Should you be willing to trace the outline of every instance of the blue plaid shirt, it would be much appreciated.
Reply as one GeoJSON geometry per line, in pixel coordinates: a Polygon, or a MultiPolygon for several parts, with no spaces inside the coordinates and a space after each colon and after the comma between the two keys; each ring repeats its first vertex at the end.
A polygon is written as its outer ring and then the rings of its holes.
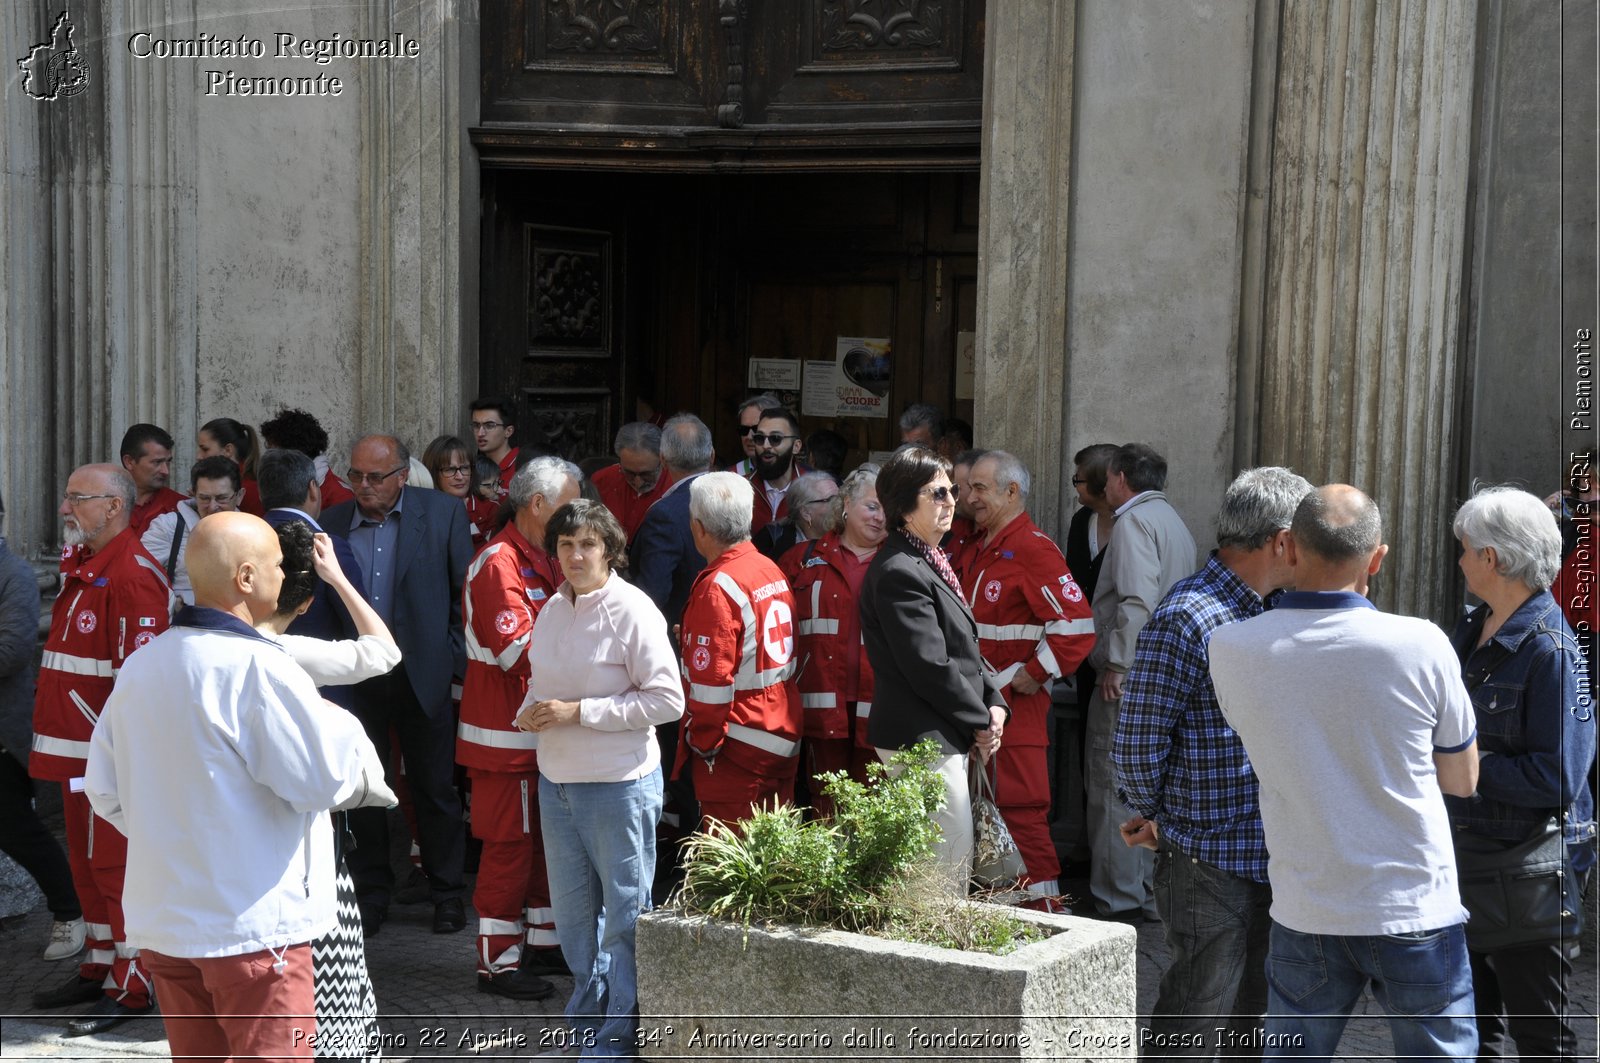
{"type": "Polygon", "coordinates": [[[1262,598],[1213,555],[1199,572],[1173,585],[1140,633],[1132,666],[1126,676],[1112,755],[1119,795],[1132,810],[1157,823],[1161,835],[1186,854],[1235,875],[1263,883],[1267,881],[1267,856],[1259,804],[1259,785],[1239,737],[1222,716],[1209,674],[1207,644],[1211,632],[1221,625],[1254,617],[1266,610],[1262,598]]]}

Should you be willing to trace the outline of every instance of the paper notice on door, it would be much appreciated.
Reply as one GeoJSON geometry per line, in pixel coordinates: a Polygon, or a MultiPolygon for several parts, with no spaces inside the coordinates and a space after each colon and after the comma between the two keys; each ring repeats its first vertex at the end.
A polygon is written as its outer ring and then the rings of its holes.
{"type": "Polygon", "coordinates": [[[838,377],[836,362],[824,360],[809,360],[804,363],[804,377],[802,391],[802,416],[833,418],[837,413],[837,399],[836,386],[838,377]]]}
{"type": "Polygon", "coordinates": [[[750,358],[748,372],[748,388],[761,391],[800,391],[802,386],[802,363],[796,359],[776,359],[750,358]]]}

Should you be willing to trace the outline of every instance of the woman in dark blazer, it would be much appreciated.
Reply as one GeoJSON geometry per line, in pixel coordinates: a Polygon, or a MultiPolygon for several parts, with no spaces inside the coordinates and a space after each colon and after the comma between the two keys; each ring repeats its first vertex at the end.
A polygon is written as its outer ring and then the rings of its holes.
{"type": "Polygon", "coordinates": [[[1008,714],[994,672],[980,656],[976,623],[939,543],[950,527],[955,501],[947,462],[925,446],[909,445],[897,450],[880,471],[876,488],[890,532],[866,576],[859,603],[863,640],[876,679],[867,735],[882,759],[927,737],[937,740],[945,753],[935,765],[945,782],[946,804],[935,817],[943,836],[935,850],[953,891],[965,896],[970,873],[973,830],[967,769],[970,754],[985,762],[999,745],[1008,714]]]}

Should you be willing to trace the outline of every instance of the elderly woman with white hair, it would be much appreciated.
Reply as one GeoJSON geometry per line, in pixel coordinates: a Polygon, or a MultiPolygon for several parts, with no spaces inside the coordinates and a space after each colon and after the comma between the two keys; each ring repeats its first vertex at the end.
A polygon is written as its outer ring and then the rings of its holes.
{"type": "Polygon", "coordinates": [[[1593,800],[1584,782],[1597,743],[1593,703],[1577,641],[1548,589],[1559,568],[1561,539],[1556,519],[1540,499],[1519,489],[1496,487],[1480,491],[1458,511],[1453,528],[1463,548],[1459,563],[1470,591],[1484,601],[1461,621],[1453,638],[1476,713],[1480,769],[1477,792],[1470,798],[1446,797],[1455,835],[1463,902],[1471,916],[1467,930],[1482,1056],[1508,1055],[1510,1039],[1523,1058],[1572,1057],[1576,1050],[1575,1032],[1564,1014],[1565,983],[1571,972],[1566,946],[1575,942],[1581,910],[1570,866],[1564,867],[1568,847],[1592,859],[1595,831],[1593,800]]]}
{"type": "Polygon", "coordinates": [[[797,476],[785,492],[786,513],[782,518],[766,525],[753,538],[761,554],[777,561],[798,544],[820,539],[833,528],[835,514],[834,501],[840,491],[838,481],[829,473],[812,471],[797,476]]]}

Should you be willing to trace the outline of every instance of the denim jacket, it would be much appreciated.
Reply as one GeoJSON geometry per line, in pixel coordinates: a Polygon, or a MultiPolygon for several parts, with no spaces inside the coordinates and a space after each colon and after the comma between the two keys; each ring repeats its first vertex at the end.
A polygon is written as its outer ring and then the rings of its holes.
{"type": "Polygon", "coordinates": [[[1567,844],[1592,843],[1596,835],[1593,799],[1587,787],[1587,772],[1596,750],[1594,707],[1579,646],[1551,593],[1544,590],[1520,606],[1482,647],[1476,645],[1489,611],[1485,605],[1471,611],[1458,626],[1451,640],[1463,662],[1463,678],[1475,708],[1481,757],[1478,791],[1470,798],[1445,797],[1454,829],[1508,841],[1524,839],[1553,813],[1563,812],[1567,844]]]}

